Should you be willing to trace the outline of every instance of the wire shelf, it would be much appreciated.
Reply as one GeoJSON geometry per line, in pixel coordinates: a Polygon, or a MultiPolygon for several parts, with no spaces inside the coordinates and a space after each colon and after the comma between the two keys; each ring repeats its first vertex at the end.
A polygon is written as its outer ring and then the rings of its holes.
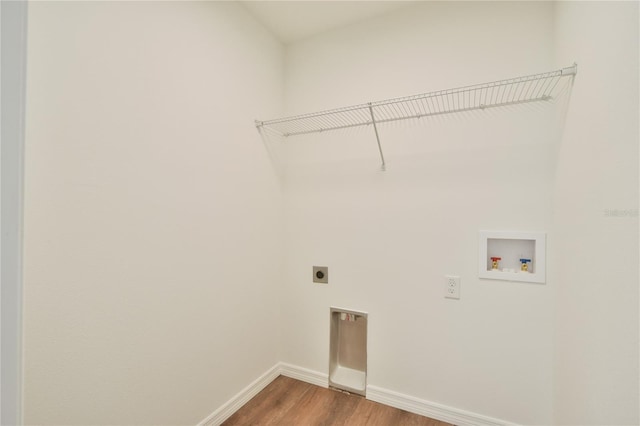
{"type": "Polygon", "coordinates": [[[385,100],[265,121],[255,121],[258,129],[267,129],[285,137],[362,126],[373,125],[376,135],[384,170],[384,158],[380,144],[376,125],[389,122],[496,107],[548,100],[552,98],[561,78],[577,75],[577,64],[570,67],[548,72],[462,87],[385,100]]]}

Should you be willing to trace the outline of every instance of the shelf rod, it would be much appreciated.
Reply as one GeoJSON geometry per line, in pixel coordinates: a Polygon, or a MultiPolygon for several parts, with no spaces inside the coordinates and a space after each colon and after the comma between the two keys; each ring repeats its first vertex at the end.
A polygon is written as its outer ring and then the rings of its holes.
{"type": "Polygon", "coordinates": [[[375,118],[373,110],[372,105],[370,102],[368,105],[374,130],[381,159],[382,164],[381,165],[381,170],[384,171],[386,170],[385,160],[381,146],[375,118]]]}
{"type": "MultiPolygon", "coordinates": [[[[444,111],[430,112],[408,116],[396,117],[385,119],[376,119],[376,124],[383,124],[402,120],[423,118],[454,113],[467,112],[477,110],[484,110],[497,107],[502,107],[550,100],[554,98],[548,95],[544,95],[533,99],[529,99],[525,100],[504,102],[486,105],[482,104],[465,108],[462,108],[450,111],[444,111]]],[[[371,122],[360,123],[331,128],[331,130],[344,129],[373,124],[371,122]]],[[[307,134],[318,133],[318,130],[311,130],[307,131],[303,131],[286,133],[284,136],[294,136],[307,134]]]]}
{"type": "Polygon", "coordinates": [[[568,67],[548,72],[444,90],[396,98],[288,117],[265,121],[255,121],[258,130],[266,128],[284,137],[371,125],[373,126],[382,163],[382,170],[386,170],[386,165],[377,126],[382,123],[476,110],[554,99],[554,92],[561,79],[569,77],[572,83],[577,73],[577,63],[568,67]]]}
{"type": "MultiPolygon", "coordinates": [[[[549,72],[502,80],[486,83],[427,93],[379,101],[369,103],[374,108],[387,105],[401,104],[421,99],[435,98],[440,103],[444,103],[437,109],[443,109],[454,112],[460,108],[448,108],[444,102],[450,102],[449,96],[459,95],[462,92],[472,92],[481,96],[486,96],[488,90],[492,90],[499,86],[504,87],[503,96],[505,95],[505,91],[509,91],[508,99],[511,95],[515,85],[535,81],[538,83],[543,80],[543,86],[546,86],[548,81],[556,77],[572,76],[577,74],[577,66],[574,62],[572,66],[549,72]]],[[[312,120],[319,117],[326,116],[334,116],[361,110],[369,109],[369,104],[361,104],[352,106],[294,116],[259,122],[259,126],[272,126],[288,122],[295,121],[312,120]]],[[[370,123],[365,122],[363,123],[348,123],[347,126],[358,125],[365,125],[370,123]]],[[[332,128],[321,129],[324,130],[331,130],[332,128]]],[[[536,87],[535,91],[540,90],[536,87]]],[[[519,86],[515,88],[519,90],[519,86]]]]}

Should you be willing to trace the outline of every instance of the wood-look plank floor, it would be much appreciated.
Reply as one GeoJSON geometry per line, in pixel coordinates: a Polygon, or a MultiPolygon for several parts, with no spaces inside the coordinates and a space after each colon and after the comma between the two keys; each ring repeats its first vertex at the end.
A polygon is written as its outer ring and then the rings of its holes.
{"type": "Polygon", "coordinates": [[[292,426],[332,426],[336,425],[353,426],[365,425],[370,426],[394,426],[398,425],[417,426],[450,426],[449,424],[371,401],[359,396],[346,394],[342,392],[313,385],[283,376],[280,376],[270,384],[223,423],[223,426],[265,425],[292,426]]]}

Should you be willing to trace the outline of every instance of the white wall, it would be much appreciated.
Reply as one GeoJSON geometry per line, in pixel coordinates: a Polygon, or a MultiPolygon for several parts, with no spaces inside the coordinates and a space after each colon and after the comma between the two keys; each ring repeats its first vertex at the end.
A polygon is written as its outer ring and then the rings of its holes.
{"type": "Polygon", "coordinates": [[[30,4],[25,228],[25,423],[72,424],[192,424],[200,421],[279,360],[327,373],[330,305],[369,311],[369,384],[469,411],[525,424],[638,424],[638,217],[605,217],[605,210],[638,209],[637,4],[565,3],[425,3],[288,46],[286,65],[283,48],[238,6],[230,3],[34,3],[30,4]],[[271,161],[250,121],[280,116],[283,87],[288,113],[298,113],[506,78],[566,66],[576,60],[580,69],[571,99],[380,126],[388,170],[382,174],[372,128],[295,138],[286,143],[287,166],[283,201],[271,161]],[[477,230],[548,230],[549,273],[546,285],[477,280],[477,230]],[[443,298],[442,278],[446,273],[462,276],[462,300],[443,298]],[[330,285],[311,284],[311,265],[329,265],[330,285]],[[626,282],[623,296],[608,290],[612,282],[626,282]],[[280,280],[281,253],[285,253],[284,280],[280,280]],[[567,126],[561,133],[565,106],[569,106],[567,126]]]}
{"type": "MultiPolygon", "coordinates": [[[[381,126],[380,134],[389,170],[381,173],[373,129],[365,128],[289,139],[285,191],[286,276],[283,297],[283,361],[326,373],[328,369],[329,306],[339,306],[369,312],[369,384],[490,417],[526,424],[551,424],[553,282],[542,285],[477,279],[478,230],[549,231],[557,133],[554,123],[555,104],[543,103],[381,126]],[[462,276],[461,300],[444,299],[443,275],[454,274],[462,276]],[[311,284],[311,265],[329,265],[329,285],[311,284]]],[[[291,45],[287,50],[286,101],[288,113],[301,113],[553,70],[553,3],[508,2],[484,3],[428,2],[291,45]]]]}
{"type": "Polygon", "coordinates": [[[556,57],[558,64],[576,60],[579,68],[568,109],[562,143],[559,151],[554,201],[554,228],[556,255],[553,259],[556,289],[556,337],[554,419],[557,424],[602,425],[639,425],[639,337],[638,208],[639,102],[638,89],[639,20],[637,2],[559,2],[556,7],[556,57]]]}
{"type": "Polygon", "coordinates": [[[237,4],[212,2],[32,2],[29,10],[28,89],[25,210],[25,424],[194,424],[203,419],[279,360],[278,306],[277,287],[281,271],[281,191],[267,153],[252,122],[260,114],[281,114],[283,47],[237,4]]]}

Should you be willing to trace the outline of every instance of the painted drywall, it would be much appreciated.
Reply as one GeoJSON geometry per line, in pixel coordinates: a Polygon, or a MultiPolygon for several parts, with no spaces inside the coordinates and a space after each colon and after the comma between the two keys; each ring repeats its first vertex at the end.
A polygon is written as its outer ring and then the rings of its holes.
{"type": "Polygon", "coordinates": [[[22,295],[22,199],[25,98],[25,82],[27,6],[26,2],[1,2],[0,6],[1,18],[1,102],[2,141],[0,169],[1,193],[1,261],[0,320],[1,324],[0,379],[0,424],[5,425],[21,424],[21,344],[22,338],[21,319],[22,295]]]}
{"type": "Polygon", "coordinates": [[[554,230],[556,255],[552,258],[556,296],[556,335],[554,419],[556,424],[604,425],[640,425],[639,404],[639,317],[638,226],[639,84],[639,19],[637,2],[558,2],[556,6],[555,44],[557,64],[575,60],[580,65],[567,112],[562,142],[559,148],[554,197],[554,230]]]}
{"type": "MultiPolygon", "coordinates": [[[[369,312],[368,384],[474,413],[523,424],[550,424],[552,419],[552,323],[553,283],[535,284],[478,279],[478,230],[549,231],[558,133],[554,122],[558,101],[459,114],[379,127],[388,170],[382,173],[373,129],[368,127],[288,139],[285,179],[285,284],[282,301],[283,361],[323,373],[328,373],[330,305],[369,312]],[[461,275],[461,300],[444,299],[444,275],[461,275]],[[312,265],[329,266],[329,284],[312,284],[312,265]]],[[[427,2],[375,19],[290,45],[287,52],[285,95],[287,113],[295,114],[553,70],[553,4],[545,2],[499,2],[483,3],[427,2]]]]}
{"type": "Polygon", "coordinates": [[[32,3],[30,15],[29,122],[27,140],[25,394],[27,423],[100,424],[197,423],[280,360],[324,373],[328,366],[329,305],[369,311],[369,384],[476,413],[527,424],[637,423],[637,271],[625,269],[637,264],[637,142],[637,101],[627,96],[637,92],[637,6],[530,3],[427,3],[291,45],[284,71],[282,47],[233,3],[32,3]],[[285,216],[285,281],[278,288],[281,239],[280,194],[270,159],[247,121],[279,116],[283,71],[286,78],[287,111],[296,113],[510,77],[568,65],[575,60],[581,64],[573,98],[387,126],[380,128],[389,170],[382,174],[371,128],[289,140],[286,144],[285,216]],[[477,280],[477,233],[478,229],[549,230],[549,277],[545,285],[477,280]],[[443,299],[444,274],[462,275],[462,298],[458,301],[443,299]],[[330,284],[311,285],[311,265],[330,265],[330,284]],[[600,284],[628,278],[624,298],[607,293],[600,284]],[[561,141],[566,106],[573,106],[561,141]],[[278,355],[278,328],[282,329],[283,351],[278,355]]]}
{"type": "Polygon", "coordinates": [[[29,4],[25,214],[25,359],[25,424],[197,424],[277,362],[281,234],[281,186],[253,122],[259,113],[281,114],[283,47],[239,5],[227,2],[35,2],[29,4]]]}

